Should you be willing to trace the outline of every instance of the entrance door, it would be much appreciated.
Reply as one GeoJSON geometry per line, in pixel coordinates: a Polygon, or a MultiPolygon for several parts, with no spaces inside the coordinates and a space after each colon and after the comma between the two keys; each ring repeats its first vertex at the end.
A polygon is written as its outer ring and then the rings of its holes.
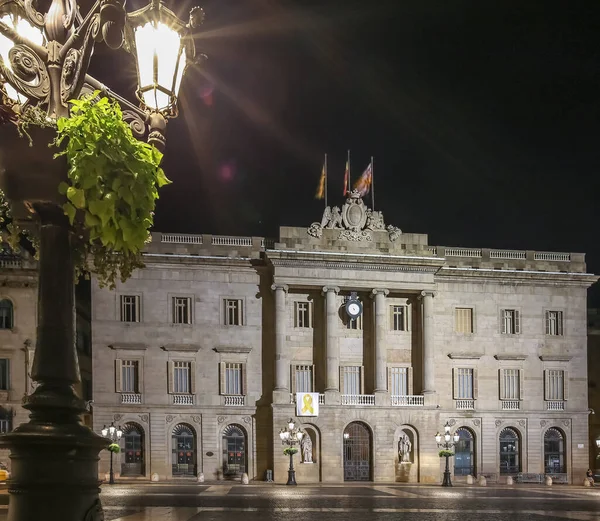
{"type": "Polygon", "coordinates": [[[136,424],[132,423],[128,423],[124,426],[125,456],[125,462],[123,463],[121,472],[123,476],[139,476],[144,475],[144,440],[142,428],[136,424]]]}
{"type": "Polygon", "coordinates": [[[224,431],[222,440],[223,454],[223,472],[225,477],[236,477],[246,472],[246,440],[243,432],[238,426],[230,425],[224,431]]]}
{"type": "Polygon", "coordinates": [[[343,445],[344,481],[369,481],[371,478],[371,436],[369,428],[364,424],[360,422],[353,422],[346,427],[343,436],[343,445]]]}
{"type": "Polygon", "coordinates": [[[172,472],[173,476],[194,476],[196,473],[196,462],[195,449],[196,445],[195,434],[190,426],[183,424],[179,424],[174,428],[172,438],[172,472]]]}

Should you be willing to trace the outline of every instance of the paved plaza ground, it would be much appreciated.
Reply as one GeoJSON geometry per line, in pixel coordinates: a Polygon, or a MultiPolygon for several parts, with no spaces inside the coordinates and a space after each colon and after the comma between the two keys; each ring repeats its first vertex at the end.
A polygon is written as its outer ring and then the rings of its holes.
{"type": "MultiPolygon", "coordinates": [[[[527,521],[600,520],[600,487],[593,489],[576,486],[562,486],[544,487],[524,485],[479,487],[473,486],[456,486],[452,488],[424,485],[384,485],[354,484],[288,487],[280,485],[243,485],[241,484],[185,485],[162,484],[140,485],[102,485],[102,498],[106,521],[223,521],[237,519],[248,521],[341,521],[349,520],[401,521],[527,521]]],[[[6,520],[8,497],[4,489],[0,494],[0,521],[6,520]]]]}

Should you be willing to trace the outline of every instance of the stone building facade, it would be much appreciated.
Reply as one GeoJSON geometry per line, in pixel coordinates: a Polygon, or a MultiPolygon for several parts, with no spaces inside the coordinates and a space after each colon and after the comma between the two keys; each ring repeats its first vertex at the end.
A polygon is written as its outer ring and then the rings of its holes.
{"type": "MultiPolygon", "coordinates": [[[[271,469],[276,482],[286,481],[288,463],[278,434],[291,417],[302,427],[311,443],[296,456],[298,482],[340,482],[346,480],[440,482],[441,464],[434,435],[447,424],[461,436],[452,465],[456,480],[469,474],[499,479],[522,472],[555,475],[566,481],[579,481],[587,468],[589,455],[586,341],[586,290],[597,278],[587,273],[583,254],[429,246],[427,235],[406,233],[384,223],[383,215],[368,208],[357,193],[351,193],[342,208],[327,208],[321,221],[306,228],[283,227],[275,244],[261,238],[155,233],[145,256],[146,267],[112,291],[92,285],[94,429],[113,422],[124,427],[123,452],[116,457],[117,472],[132,479],[177,479],[203,474],[206,479],[235,477],[246,471],[251,479],[263,480],[271,469]]],[[[105,454],[101,472],[108,470],[105,454]]]]}

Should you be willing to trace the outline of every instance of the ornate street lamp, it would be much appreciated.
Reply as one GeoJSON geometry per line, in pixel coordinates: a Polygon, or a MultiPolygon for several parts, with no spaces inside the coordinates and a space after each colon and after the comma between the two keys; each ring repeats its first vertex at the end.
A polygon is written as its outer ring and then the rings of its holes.
{"type": "MultiPolygon", "coordinates": [[[[113,422],[111,422],[111,425],[107,428],[105,424],[101,432],[103,437],[108,438],[111,442],[111,444],[117,444],[121,438],[123,433],[121,427],[115,427],[113,422]]],[[[113,452],[109,445],[110,460],[109,484],[112,485],[114,484],[113,459],[113,452]]]]}
{"type": "MultiPolygon", "coordinates": [[[[192,9],[188,22],[182,22],[159,0],[151,0],[148,6],[128,15],[124,8],[125,0],[95,0],[87,12],[75,0],[52,0],[46,12],[39,12],[36,0],[0,0],[0,123],[20,120],[30,107],[40,109],[50,123],[70,115],[69,101],[96,90],[119,102],[135,137],[146,140],[161,150],[164,146],[167,119],[177,115],[177,98],[186,67],[197,62],[192,32],[204,19],[202,9],[192,9]],[[103,41],[112,49],[124,48],[136,57],[141,108],[119,96],[87,73],[95,44],[103,41]]],[[[37,340],[31,378],[39,384],[33,393],[24,399],[23,406],[30,411],[30,421],[0,438],[0,446],[11,450],[12,470],[8,519],[20,521],[50,517],[67,521],[99,518],[103,515],[98,493],[98,453],[107,446],[107,440],[82,425],[81,416],[87,404],[75,394],[73,385],[81,381],[75,348],[73,316],[74,288],[72,229],[64,214],[56,185],[55,200],[22,197],[26,210],[39,222],[39,276],[37,340]]],[[[27,156],[7,149],[5,141],[0,144],[0,179],[5,187],[11,179],[24,184],[22,160],[27,156]]],[[[35,142],[32,156],[44,151],[51,156],[46,165],[66,174],[67,162],[53,159],[44,142],[35,142]]],[[[39,181],[49,183],[50,173],[36,165],[39,181]]]]}
{"type": "Polygon", "coordinates": [[[451,427],[447,421],[444,427],[444,434],[442,435],[438,432],[435,437],[436,442],[439,448],[441,448],[440,455],[445,457],[445,468],[442,486],[447,487],[451,487],[452,485],[449,467],[449,457],[454,455],[450,450],[461,440],[457,431],[452,437],[450,433],[451,427]]]}
{"type": "Polygon", "coordinates": [[[290,418],[286,428],[281,429],[279,434],[283,445],[288,445],[284,451],[284,454],[289,455],[290,461],[288,472],[288,480],[286,485],[297,485],[295,477],[295,471],[293,463],[293,456],[298,450],[295,446],[300,444],[305,433],[295,426],[295,422],[290,418]]]}

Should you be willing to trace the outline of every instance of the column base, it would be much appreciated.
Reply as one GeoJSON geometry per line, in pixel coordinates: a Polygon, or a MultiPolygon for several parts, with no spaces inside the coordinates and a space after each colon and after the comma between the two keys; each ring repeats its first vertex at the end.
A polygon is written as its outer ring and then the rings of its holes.
{"type": "Polygon", "coordinates": [[[380,391],[376,390],[374,393],[375,401],[375,406],[391,406],[391,399],[390,394],[386,391],[380,391]]]}
{"type": "Polygon", "coordinates": [[[438,400],[438,396],[436,391],[423,391],[422,393],[424,397],[424,406],[427,407],[435,407],[439,405],[438,400]]]}
{"type": "Polygon", "coordinates": [[[325,390],[324,394],[325,396],[325,405],[341,405],[341,393],[337,390],[325,390]]]}
{"type": "Polygon", "coordinates": [[[290,405],[291,404],[290,392],[286,389],[280,390],[273,390],[273,404],[283,405],[284,404],[290,405]]]}

